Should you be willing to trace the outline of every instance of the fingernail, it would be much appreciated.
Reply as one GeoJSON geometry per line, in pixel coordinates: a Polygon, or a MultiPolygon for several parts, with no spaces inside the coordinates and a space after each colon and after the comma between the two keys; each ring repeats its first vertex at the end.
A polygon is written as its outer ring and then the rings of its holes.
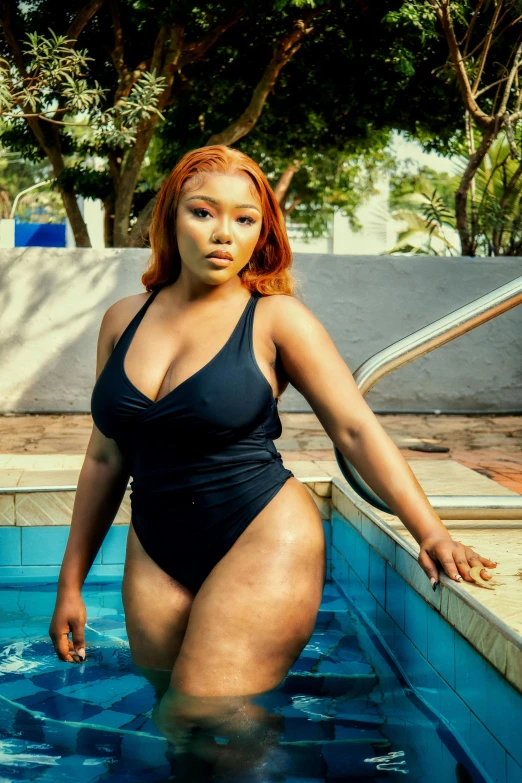
{"type": "Polygon", "coordinates": [[[78,649],[77,653],[81,660],[84,661],[85,659],[85,649],[83,648],[79,648],[81,649],[78,649]]]}
{"type": "Polygon", "coordinates": [[[462,577],[463,576],[459,575],[456,577],[456,581],[462,581],[462,577]]]}
{"type": "Polygon", "coordinates": [[[430,580],[432,585],[432,589],[435,591],[436,588],[438,583],[434,577],[430,578],[430,580]]]}

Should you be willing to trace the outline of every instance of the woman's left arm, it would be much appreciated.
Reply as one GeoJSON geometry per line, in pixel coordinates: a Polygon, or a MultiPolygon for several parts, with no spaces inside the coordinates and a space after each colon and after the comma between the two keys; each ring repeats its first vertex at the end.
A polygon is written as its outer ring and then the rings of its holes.
{"type": "Polygon", "coordinates": [[[328,435],[339,450],[354,466],[365,481],[387,504],[411,533],[420,546],[418,561],[435,588],[438,581],[437,561],[450,578],[457,581],[474,581],[469,572],[472,566],[495,567],[496,563],[476,553],[469,547],[453,539],[431,505],[406,460],[381,425],[359,390],[352,374],[323,325],[305,305],[292,296],[278,295],[270,297],[272,335],[280,360],[290,382],[308,401],[328,435]]]}

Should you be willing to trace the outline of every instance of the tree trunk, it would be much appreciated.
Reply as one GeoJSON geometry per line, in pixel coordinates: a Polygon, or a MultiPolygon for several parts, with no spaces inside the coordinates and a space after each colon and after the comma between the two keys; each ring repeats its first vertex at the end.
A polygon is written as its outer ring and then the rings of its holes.
{"type": "Polygon", "coordinates": [[[141,211],[136,222],[132,228],[129,236],[128,243],[128,247],[145,247],[149,236],[149,231],[151,220],[153,210],[157,200],[157,193],[154,197],[153,196],[141,211]]]}
{"type": "Polygon", "coordinates": [[[294,164],[289,164],[285,170],[274,188],[274,193],[280,206],[283,207],[284,201],[293,177],[298,170],[298,165],[294,164]]]}
{"type": "MultiPolygon", "coordinates": [[[[75,194],[60,187],[60,191],[67,216],[69,220],[75,241],[76,247],[91,247],[91,244],[86,224],[77,203],[75,194]]],[[[41,133],[35,133],[36,138],[45,152],[52,166],[53,172],[55,177],[59,176],[65,167],[59,143],[52,142],[41,133]]]]}
{"type": "Polygon", "coordinates": [[[461,251],[464,256],[475,256],[476,244],[475,230],[470,231],[467,208],[468,194],[472,181],[480,165],[497,134],[496,123],[491,123],[485,132],[479,147],[474,154],[471,155],[467,166],[465,170],[458,188],[455,194],[456,223],[461,243],[461,251]]]}

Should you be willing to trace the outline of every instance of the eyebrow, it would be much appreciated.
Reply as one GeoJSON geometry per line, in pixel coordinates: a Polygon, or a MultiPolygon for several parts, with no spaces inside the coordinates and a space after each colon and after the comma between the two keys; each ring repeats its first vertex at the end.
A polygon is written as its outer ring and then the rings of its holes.
{"type": "MultiPolygon", "coordinates": [[[[210,197],[202,195],[196,195],[187,199],[187,201],[194,200],[198,199],[206,201],[217,205],[221,203],[220,201],[210,197]]],[[[253,204],[244,203],[246,204],[238,204],[234,206],[239,209],[246,208],[254,209],[259,212],[260,212],[259,208],[253,204]]]]}

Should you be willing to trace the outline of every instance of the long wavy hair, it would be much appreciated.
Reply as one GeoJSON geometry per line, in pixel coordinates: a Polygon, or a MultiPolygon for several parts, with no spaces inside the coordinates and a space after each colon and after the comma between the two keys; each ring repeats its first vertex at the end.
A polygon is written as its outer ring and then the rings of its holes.
{"type": "Polygon", "coordinates": [[[159,191],[153,213],[149,234],[152,254],[147,269],[141,279],[147,290],[152,291],[176,280],[181,270],[181,262],[176,235],[176,218],[178,205],[185,183],[195,177],[195,184],[200,182],[209,174],[245,174],[249,176],[258,194],[263,214],[261,232],[249,262],[238,274],[244,286],[263,295],[282,294],[294,295],[295,280],[289,270],[292,264],[292,256],[283,215],[274,193],[265,175],[257,163],[242,151],[220,144],[202,147],[187,152],[179,161],[168,176],[159,191]]]}

